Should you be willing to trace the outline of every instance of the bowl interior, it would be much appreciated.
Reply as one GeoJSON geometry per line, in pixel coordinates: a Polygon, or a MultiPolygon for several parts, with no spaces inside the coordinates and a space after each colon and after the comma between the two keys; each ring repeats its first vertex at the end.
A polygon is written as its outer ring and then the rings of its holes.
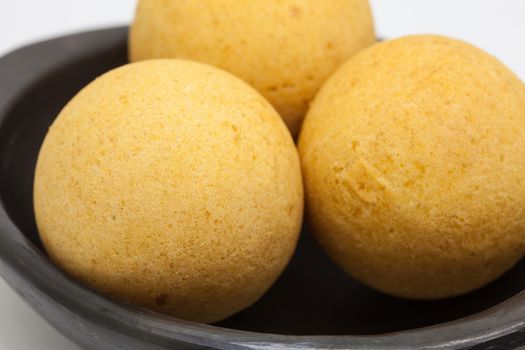
{"type": "MultiPolygon", "coordinates": [[[[436,324],[474,314],[495,305],[525,289],[525,262],[523,261],[497,281],[477,291],[464,296],[446,300],[428,302],[412,301],[390,297],[370,289],[349,277],[324,254],[305,225],[295,256],[277,283],[253,306],[217,324],[222,327],[268,333],[302,335],[328,335],[373,334],[411,329],[436,324]]],[[[35,223],[32,202],[32,188],[35,165],[39,149],[48,128],[62,107],[85,85],[104,72],[127,62],[125,41],[110,50],[96,51],[88,55],[73,58],[62,66],[41,77],[11,105],[0,127],[0,197],[12,220],[37,249],[42,249],[35,223]]]]}

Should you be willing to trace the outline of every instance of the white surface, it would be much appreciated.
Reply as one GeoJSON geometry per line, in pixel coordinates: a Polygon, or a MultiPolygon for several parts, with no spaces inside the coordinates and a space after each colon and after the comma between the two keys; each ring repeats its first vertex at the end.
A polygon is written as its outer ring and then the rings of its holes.
{"type": "MultiPolygon", "coordinates": [[[[521,78],[525,80],[525,0],[371,0],[375,16],[378,36],[390,38],[414,33],[434,33],[443,34],[466,40],[488,51],[510,66],[521,78]]],[[[62,0],[0,0],[0,55],[28,43],[73,32],[96,28],[123,24],[129,22],[132,18],[135,0],[92,0],[88,1],[62,0]]],[[[69,350],[78,348],[60,335],[27,306],[0,279],[0,350],[69,350]]]]}

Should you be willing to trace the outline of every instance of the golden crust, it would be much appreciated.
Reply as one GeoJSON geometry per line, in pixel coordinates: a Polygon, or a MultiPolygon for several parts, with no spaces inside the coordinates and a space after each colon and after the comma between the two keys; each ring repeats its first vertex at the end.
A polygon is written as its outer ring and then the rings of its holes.
{"type": "Polygon", "coordinates": [[[286,265],[294,250],[301,224],[303,207],[302,183],[298,155],[287,129],[271,105],[245,83],[227,73],[206,65],[180,60],[156,60],[127,65],[107,73],[83,89],[62,111],[50,129],[40,152],[35,176],[34,201],[37,224],[46,249],[53,260],[66,271],[94,288],[129,302],[194,321],[213,322],[224,318],[254,303],[273,283],[286,265]]]}
{"type": "Polygon", "coordinates": [[[142,0],[138,4],[135,20],[130,31],[130,57],[132,61],[154,58],[184,58],[204,62],[227,70],[245,80],[270,101],[281,115],[293,134],[297,134],[309,103],[328,76],[341,64],[361,49],[373,44],[375,37],[372,18],[368,0],[296,0],[274,1],[228,0],[182,1],[142,0]]]}
{"type": "Polygon", "coordinates": [[[438,36],[412,36],[375,45],[357,55],[337,71],[320,91],[304,123],[299,143],[309,211],[319,240],[333,258],[353,276],[371,286],[387,293],[403,297],[429,299],[458,295],[482,286],[501,275],[521,258],[525,250],[525,85],[496,59],[480,50],[463,42],[438,36]]]}

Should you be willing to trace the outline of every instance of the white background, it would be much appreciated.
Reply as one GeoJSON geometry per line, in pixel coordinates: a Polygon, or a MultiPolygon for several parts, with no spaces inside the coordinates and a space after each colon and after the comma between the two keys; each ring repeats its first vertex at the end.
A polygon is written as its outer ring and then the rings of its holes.
{"type": "MultiPolygon", "coordinates": [[[[377,31],[380,37],[388,38],[417,33],[434,33],[443,34],[466,40],[486,50],[499,58],[525,81],[525,0],[371,0],[375,16],[377,31]]],[[[37,41],[74,32],[129,23],[134,13],[135,0],[0,0],[0,56],[18,47],[37,41]]],[[[79,348],[60,335],[19,299],[0,278],[0,350],[70,350],[79,348]]]]}

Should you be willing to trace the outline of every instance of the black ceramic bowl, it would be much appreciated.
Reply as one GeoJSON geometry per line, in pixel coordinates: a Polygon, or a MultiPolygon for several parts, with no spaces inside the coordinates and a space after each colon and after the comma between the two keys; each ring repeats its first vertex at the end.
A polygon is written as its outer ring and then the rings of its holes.
{"type": "Polygon", "coordinates": [[[207,348],[230,349],[303,349],[514,349],[525,345],[525,294],[521,293],[525,286],[525,261],[497,281],[482,289],[459,298],[432,302],[419,302],[392,298],[374,291],[354,281],[333,264],[321,251],[305,226],[295,257],[279,280],[260,301],[250,308],[216,325],[197,324],[150,312],[112,300],[77,283],[50,263],[43,250],[37,234],[32,206],[32,185],[37,154],[48,127],[65,103],[83,87],[99,75],[127,62],[126,28],[117,28],[64,37],[23,48],[0,59],[0,244],[0,272],[10,285],[38,312],[67,337],[88,349],[188,349],[207,348]]]}

